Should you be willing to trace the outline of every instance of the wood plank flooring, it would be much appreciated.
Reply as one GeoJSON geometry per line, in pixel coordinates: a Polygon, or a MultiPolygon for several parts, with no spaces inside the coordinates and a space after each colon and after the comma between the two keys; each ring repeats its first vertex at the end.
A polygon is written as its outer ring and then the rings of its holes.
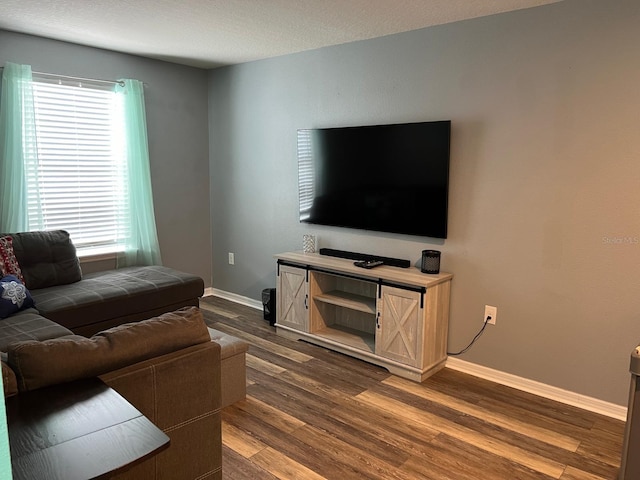
{"type": "Polygon", "coordinates": [[[228,480],[254,479],[339,480],[355,479],[502,480],[614,480],[617,476],[621,455],[624,423],[445,368],[420,385],[392,375],[382,368],[303,342],[284,339],[262,317],[262,312],[215,297],[205,297],[200,304],[209,326],[244,339],[251,344],[247,359],[247,399],[223,409],[223,479],[228,480]]]}

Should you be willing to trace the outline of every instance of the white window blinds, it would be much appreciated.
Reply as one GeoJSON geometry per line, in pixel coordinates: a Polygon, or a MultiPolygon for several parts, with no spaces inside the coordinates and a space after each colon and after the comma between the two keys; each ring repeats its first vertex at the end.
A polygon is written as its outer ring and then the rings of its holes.
{"type": "Polygon", "coordinates": [[[34,74],[34,102],[37,145],[37,165],[28,166],[29,230],[44,230],[63,229],[68,231],[79,251],[100,248],[104,251],[117,251],[122,238],[126,237],[122,221],[127,212],[125,191],[127,178],[118,99],[111,86],[83,84],[68,85],[46,79],[37,79],[34,74]]]}

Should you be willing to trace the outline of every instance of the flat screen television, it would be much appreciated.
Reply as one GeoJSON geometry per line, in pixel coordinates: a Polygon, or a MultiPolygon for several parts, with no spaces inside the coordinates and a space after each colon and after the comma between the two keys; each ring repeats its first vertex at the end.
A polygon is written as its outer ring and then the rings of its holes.
{"type": "Polygon", "coordinates": [[[317,129],[299,129],[297,135],[298,151],[300,222],[437,238],[447,238],[448,197],[451,121],[443,121],[317,129]]]}

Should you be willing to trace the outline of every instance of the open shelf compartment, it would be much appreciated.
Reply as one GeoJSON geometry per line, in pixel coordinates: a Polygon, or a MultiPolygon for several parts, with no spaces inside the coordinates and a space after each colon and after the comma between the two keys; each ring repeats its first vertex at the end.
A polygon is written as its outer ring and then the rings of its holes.
{"type": "Polygon", "coordinates": [[[372,334],[340,325],[335,324],[333,325],[314,332],[315,335],[340,344],[347,345],[353,348],[367,352],[374,353],[375,351],[375,334],[372,334]]]}
{"type": "Polygon", "coordinates": [[[362,312],[372,314],[376,314],[376,302],[375,298],[368,297],[338,290],[333,290],[333,291],[317,295],[314,297],[316,301],[324,302],[330,304],[343,307],[362,312]]]}

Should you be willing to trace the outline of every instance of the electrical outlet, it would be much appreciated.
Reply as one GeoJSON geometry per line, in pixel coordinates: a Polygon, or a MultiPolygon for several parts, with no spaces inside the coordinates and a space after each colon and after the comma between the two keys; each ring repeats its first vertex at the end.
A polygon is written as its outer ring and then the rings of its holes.
{"type": "Polygon", "coordinates": [[[497,307],[493,306],[485,305],[485,309],[483,321],[485,321],[490,324],[494,325],[496,324],[497,314],[497,307]],[[489,318],[489,320],[486,319],[489,318]]]}
{"type": "Polygon", "coordinates": [[[228,255],[228,262],[230,265],[234,265],[235,263],[235,257],[234,253],[229,252],[228,255]]]}

